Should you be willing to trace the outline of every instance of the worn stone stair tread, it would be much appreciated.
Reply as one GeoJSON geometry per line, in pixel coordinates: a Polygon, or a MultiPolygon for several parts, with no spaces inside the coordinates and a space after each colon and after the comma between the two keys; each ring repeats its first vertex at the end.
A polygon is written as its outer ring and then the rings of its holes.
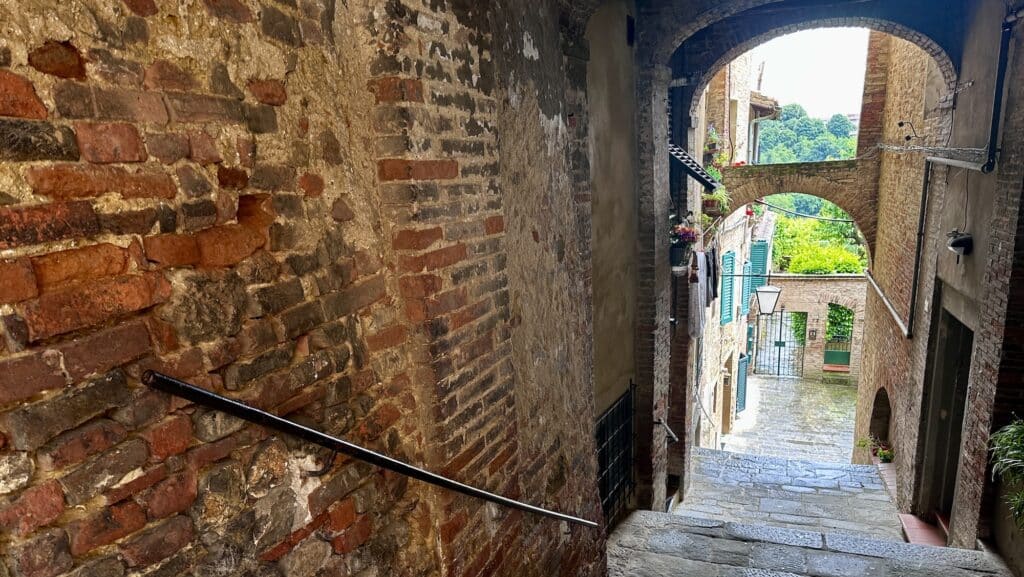
{"type": "Polygon", "coordinates": [[[818,532],[742,523],[735,523],[647,511],[638,511],[631,514],[610,536],[608,550],[609,574],[613,577],[903,577],[1013,577],[999,558],[986,552],[961,550],[881,540],[838,533],[818,532]]]}

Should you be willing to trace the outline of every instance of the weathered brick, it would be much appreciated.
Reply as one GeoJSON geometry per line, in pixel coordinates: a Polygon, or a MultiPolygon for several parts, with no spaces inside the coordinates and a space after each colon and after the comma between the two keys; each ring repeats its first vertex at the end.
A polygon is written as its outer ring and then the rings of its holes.
{"type": "Polygon", "coordinates": [[[418,160],[396,159],[387,159],[378,161],[378,177],[381,181],[422,180],[446,180],[458,178],[459,174],[459,167],[457,162],[453,160],[418,160]]]}
{"type": "Polygon", "coordinates": [[[171,456],[183,453],[188,449],[192,435],[192,423],[190,418],[184,415],[176,415],[166,419],[140,434],[150,445],[150,454],[154,460],[162,461],[171,456]]]}
{"type": "Polygon", "coordinates": [[[181,189],[188,197],[193,198],[205,196],[213,191],[213,187],[207,178],[198,170],[191,166],[182,166],[175,171],[178,178],[181,189]]]}
{"type": "Polygon", "coordinates": [[[300,335],[307,333],[325,322],[325,319],[323,307],[319,301],[311,301],[283,312],[279,316],[279,320],[284,328],[285,336],[290,339],[294,339],[300,335]]]}
{"type": "Polygon", "coordinates": [[[129,567],[146,567],[159,562],[171,556],[187,545],[193,538],[193,528],[191,520],[186,516],[177,516],[162,524],[146,530],[120,546],[121,553],[129,567]]]}
{"type": "Polygon", "coordinates": [[[0,207],[0,249],[7,249],[59,240],[92,236],[99,231],[99,223],[91,204],[87,202],[66,202],[14,208],[0,207]]]}
{"type": "Polygon", "coordinates": [[[494,216],[486,218],[485,222],[485,232],[489,235],[498,234],[505,231],[504,218],[501,216],[494,216]]]}
{"type": "Polygon", "coordinates": [[[331,215],[333,219],[339,222],[347,222],[352,220],[355,218],[355,214],[344,199],[338,199],[333,205],[331,215]]]}
{"type": "Polygon", "coordinates": [[[196,201],[182,204],[179,210],[181,227],[184,231],[195,231],[210,227],[217,223],[218,215],[217,205],[212,200],[206,199],[196,201]]]}
{"type": "Polygon", "coordinates": [[[124,565],[117,559],[112,557],[108,557],[98,560],[89,562],[67,574],[67,577],[124,577],[125,573],[124,565]]]}
{"type": "Polygon", "coordinates": [[[6,404],[27,399],[41,392],[52,389],[61,388],[67,384],[67,380],[61,367],[61,357],[56,353],[49,351],[37,351],[30,354],[16,357],[8,357],[0,361],[0,404],[6,404]]]}
{"type": "Polygon", "coordinates": [[[118,163],[143,162],[148,158],[143,143],[137,129],[132,124],[116,123],[78,123],[75,128],[79,148],[84,159],[94,163],[118,163]]]}
{"type": "Polygon", "coordinates": [[[405,229],[397,231],[393,239],[392,244],[393,248],[397,250],[420,250],[427,249],[437,241],[442,239],[444,235],[441,227],[435,227],[426,229],[405,229]]]}
{"type": "Polygon", "coordinates": [[[215,96],[186,93],[168,93],[166,96],[172,119],[177,122],[186,123],[200,123],[219,122],[237,124],[244,122],[246,118],[242,107],[237,100],[215,96]]]}
{"type": "Polygon", "coordinates": [[[372,79],[369,84],[370,91],[375,95],[377,103],[404,102],[424,102],[422,80],[409,78],[387,77],[372,79]]]}
{"type": "Polygon", "coordinates": [[[197,264],[200,260],[199,246],[194,236],[189,234],[168,234],[143,238],[145,253],[148,260],[167,267],[173,267],[197,264]]]}
{"type": "Polygon", "coordinates": [[[243,110],[243,114],[247,128],[252,132],[256,134],[267,134],[276,132],[278,130],[277,115],[275,107],[260,104],[256,105],[245,104],[243,110]]]}
{"type": "Polygon", "coordinates": [[[261,31],[264,35],[284,43],[291,46],[297,47],[301,45],[301,40],[297,21],[274,7],[264,5],[260,13],[260,23],[261,31]]]}
{"type": "Polygon", "coordinates": [[[145,17],[153,16],[159,12],[154,0],[124,0],[124,2],[129,9],[138,16],[145,17]]]}
{"type": "Polygon", "coordinates": [[[200,253],[199,264],[204,267],[222,267],[233,266],[251,255],[265,244],[265,238],[252,228],[241,225],[232,224],[215,227],[195,234],[200,253]]]}
{"type": "Polygon", "coordinates": [[[299,185],[308,197],[316,198],[321,196],[325,189],[325,181],[320,175],[311,173],[305,173],[299,180],[299,185]]]}
{"type": "Polygon", "coordinates": [[[254,20],[253,14],[249,8],[239,0],[203,0],[204,4],[211,15],[235,23],[246,23],[254,20]]]}
{"type": "Polygon", "coordinates": [[[55,577],[71,569],[74,563],[69,549],[68,536],[63,530],[53,529],[11,549],[9,553],[9,563],[16,577],[55,577]]]}
{"type": "Polygon", "coordinates": [[[47,118],[47,110],[37,95],[34,87],[28,79],[6,70],[0,69],[0,116],[5,116],[43,120],[47,118]]]}
{"type": "Polygon", "coordinates": [[[187,511],[197,497],[197,477],[195,471],[189,467],[182,471],[167,478],[154,486],[151,490],[141,497],[140,501],[144,506],[150,519],[159,519],[187,511]]]}
{"type": "Polygon", "coordinates": [[[148,469],[136,476],[130,476],[123,482],[109,489],[104,495],[104,500],[106,505],[111,505],[125,500],[132,496],[141,494],[161,481],[167,478],[169,473],[167,464],[161,463],[148,469]]]}
{"type": "Polygon", "coordinates": [[[156,60],[145,70],[143,84],[146,89],[156,90],[190,91],[195,85],[195,81],[192,76],[173,63],[166,60],[156,60]]]}
{"type": "Polygon", "coordinates": [[[231,365],[224,373],[224,386],[230,390],[235,390],[252,381],[260,378],[272,372],[288,367],[291,363],[293,356],[292,346],[286,345],[276,349],[265,352],[249,360],[231,365]]]}
{"type": "Polygon", "coordinates": [[[158,217],[157,210],[152,208],[147,208],[139,210],[124,210],[119,212],[99,214],[100,228],[104,231],[119,235],[132,234],[147,234],[153,229],[158,217]]]}
{"type": "Polygon", "coordinates": [[[301,302],[305,296],[301,281],[295,278],[273,285],[259,288],[254,291],[255,298],[263,314],[275,314],[301,302]]]}
{"type": "Polygon", "coordinates": [[[420,299],[434,294],[440,291],[444,281],[436,275],[426,274],[427,275],[409,276],[404,276],[399,279],[399,283],[401,294],[407,298],[420,299]]]}
{"type": "Polygon", "coordinates": [[[120,120],[165,125],[169,119],[168,111],[162,96],[158,93],[121,89],[103,89],[97,88],[94,92],[97,118],[105,120],[120,120]]]}
{"type": "Polygon", "coordinates": [[[35,276],[29,259],[19,259],[11,261],[0,261],[0,304],[13,303],[35,297],[38,293],[35,276]]]}
{"type": "Polygon", "coordinates": [[[84,285],[57,289],[23,305],[22,314],[29,331],[29,339],[35,341],[94,325],[133,312],[148,308],[165,301],[170,294],[170,286],[164,277],[157,273],[149,273],[142,275],[132,275],[96,280],[84,285]]]}
{"type": "Polygon", "coordinates": [[[107,419],[97,419],[78,428],[59,435],[40,449],[37,458],[41,470],[48,471],[62,469],[81,462],[91,456],[106,450],[127,438],[127,431],[122,425],[107,419]]]}
{"type": "Polygon", "coordinates": [[[45,292],[59,287],[70,282],[84,281],[122,274],[127,270],[127,251],[112,244],[97,244],[48,254],[32,258],[31,263],[40,289],[45,292]]]}
{"type": "Polygon", "coordinates": [[[170,176],[164,173],[139,171],[134,173],[119,167],[72,165],[55,165],[30,168],[26,173],[27,180],[35,193],[57,199],[66,199],[96,197],[109,192],[116,192],[126,199],[137,198],[175,198],[176,188],[170,176]]]}
{"type": "Polygon", "coordinates": [[[240,190],[248,186],[249,178],[248,174],[244,169],[222,166],[218,166],[217,172],[219,185],[223,188],[229,189],[240,190]]]}
{"type": "Polygon", "coordinates": [[[80,505],[119,483],[124,477],[147,462],[148,452],[146,442],[134,437],[90,459],[60,479],[67,503],[72,506],[80,505]]]}
{"type": "Polygon", "coordinates": [[[366,337],[367,347],[374,352],[384,350],[395,347],[405,342],[407,335],[407,331],[405,327],[400,325],[395,325],[383,330],[374,335],[370,335],[366,337]]]}
{"type": "Polygon", "coordinates": [[[259,79],[255,78],[249,80],[247,84],[247,88],[252,95],[261,103],[274,106],[283,106],[287,101],[287,92],[283,82],[275,79],[259,79]]]}
{"type": "Polygon", "coordinates": [[[57,520],[64,511],[64,497],[59,484],[52,480],[26,490],[14,501],[0,509],[0,528],[20,536],[26,535],[57,520]]]}
{"type": "Polygon", "coordinates": [[[386,297],[386,288],[384,276],[377,276],[343,291],[329,295],[323,298],[324,308],[328,318],[339,318],[347,316],[364,308],[386,297]]]}
{"type": "Polygon", "coordinates": [[[57,111],[61,117],[68,119],[78,119],[91,118],[96,115],[95,104],[92,88],[86,85],[74,82],[60,82],[53,88],[53,96],[57,111]]]}
{"type": "Polygon", "coordinates": [[[140,63],[116,56],[111,51],[101,48],[93,48],[88,51],[88,56],[96,72],[102,80],[112,84],[134,87],[141,86],[145,69],[140,63]]]}
{"type": "Polygon", "coordinates": [[[156,158],[161,162],[165,164],[172,164],[187,157],[190,151],[188,138],[183,135],[170,133],[148,133],[145,138],[148,153],[156,158]]]}
{"type": "Polygon", "coordinates": [[[19,162],[42,160],[61,160],[74,161],[79,159],[79,148],[73,132],[69,127],[58,127],[46,122],[0,118],[0,133],[3,137],[0,141],[0,160],[19,162]]]}
{"type": "Polygon", "coordinates": [[[133,501],[126,501],[101,510],[92,516],[72,522],[67,528],[70,539],[70,549],[72,554],[76,556],[82,555],[97,548],[114,542],[144,527],[146,523],[146,515],[140,506],[133,501]]]}
{"type": "Polygon", "coordinates": [[[210,135],[203,131],[194,131],[189,134],[190,153],[189,154],[190,159],[201,165],[217,164],[223,160],[217,147],[216,141],[210,135]]]}
{"type": "Polygon", "coordinates": [[[64,359],[64,368],[73,379],[80,379],[90,375],[102,373],[142,357],[152,350],[148,331],[144,322],[140,320],[136,320],[121,324],[70,342],[58,348],[64,359]]]}
{"type": "Polygon", "coordinates": [[[59,42],[48,40],[43,45],[32,50],[28,55],[28,64],[43,73],[68,79],[86,80],[85,60],[77,49],[69,41],[59,42]]]}
{"type": "Polygon", "coordinates": [[[28,486],[35,473],[35,466],[30,454],[22,452],[7,452],[0,455],[0,496],[16,492],[28,486]]]}
{"type": "Polygon", "coordinates": [[[295,187],[295,170],[289,166],[271,165],[260,165],[255,168],[249,181],[249,185],[260,190],[273,191],[292,191],[295,187]]]}
{"type": "Polygon", "coordinates": [[[335,552],[339,554],[347,554],[354,551],[369,540],[373,530],[373,517],[365,514],[358,517],[354,524],[332,540],[332,545],[335,552]]]}
{"type": "Polygon", "coordinates": [[[466,259],[468,253],[466,245],[461,243],[416,256],[404,256],[400,258],[400,265],[403,271],[415,273],[425,271],[431,271],[446,267],[466,259]]]}

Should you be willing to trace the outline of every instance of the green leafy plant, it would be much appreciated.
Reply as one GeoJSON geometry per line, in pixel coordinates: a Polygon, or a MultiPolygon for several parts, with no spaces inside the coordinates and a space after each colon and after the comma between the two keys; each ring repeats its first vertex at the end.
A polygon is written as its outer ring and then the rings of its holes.
{"type": "Polygon", "coordinates": [[[879,448],[877,452],[877,456],[881,463],[893,463],[895,456],[894,450],[890,448],[879,448]]]}
{"type": "Polygon", "coordinates": [[[1024,529],[1024,419],[1018,419],[993,435],[991,442],[994,466],[994,474],[1002,479],[1004,483],[1016,488],[1006,499],[1017,526],[1024,529]]]}
{"type": "Polygon", "coordinates": [[[705,234],[712,228],[714,224],[714,220],[711,216],[706,214],[701,214],[701,225],[703,230],[705,234]]]}
{"type": "Polygon", "coordinates": [[[709,203],[713,202],[717,204],[718,213],[723,214],[727,213],[729,209],[731,201],[731,197],[728,191],[724,187],[720,187],[711,193],[706,193],[702,195],[702,199],[705,203],[709,203]]]}
{"type": "Polygon", "coordinates": [[[853,333],[854,319],[854,311],[846,307],[831,302],[828,306],[828,313],[826,329],[826,338],[829,342],[837,338],[851,338],[853,333]]]}

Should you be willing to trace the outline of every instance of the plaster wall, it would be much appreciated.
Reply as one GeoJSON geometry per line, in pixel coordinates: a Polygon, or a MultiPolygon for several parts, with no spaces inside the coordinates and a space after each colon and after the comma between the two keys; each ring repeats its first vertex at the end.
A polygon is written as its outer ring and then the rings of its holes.
{"type": "Polygon", "coordinates": [[[633,12],[632,2],[619,0],[605,5],[590,19],[586,36],[591,47],[587,73],[590,120],[589,148],[591,160],[593,216],[594,366],[596,410],[599,415],[627,390],[635,375],[634,327],[636,319],[637,265],[637,232],[635,92],[635,68],[633,51],[626,39],[627,19],[633,12]]]}

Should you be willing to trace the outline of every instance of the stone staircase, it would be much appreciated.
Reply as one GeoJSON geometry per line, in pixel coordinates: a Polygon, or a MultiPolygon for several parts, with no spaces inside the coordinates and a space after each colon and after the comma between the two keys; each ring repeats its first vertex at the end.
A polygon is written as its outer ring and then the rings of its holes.
{"type": "Polygon", "coordinates": [[[829,533],[687,517],[673,514],[637,511],[625,520],[610,537],[608,547],[608,567],[610,577],[1014,577],[998,558],[985,552],[932,547],[838,533],[829,533]]]}
{"type": "Polygon", "coordinates": [[[693,463],[690,487],[685,500],[673,512],[688,517],[757,524],[822,532],[841,532],[859,536],[902,541],[902,529],[897,509],[893,504],[876,467],[833,463],[819,463],[806,460],[750,455],[697,448],[693,450],[693,463]]]}

